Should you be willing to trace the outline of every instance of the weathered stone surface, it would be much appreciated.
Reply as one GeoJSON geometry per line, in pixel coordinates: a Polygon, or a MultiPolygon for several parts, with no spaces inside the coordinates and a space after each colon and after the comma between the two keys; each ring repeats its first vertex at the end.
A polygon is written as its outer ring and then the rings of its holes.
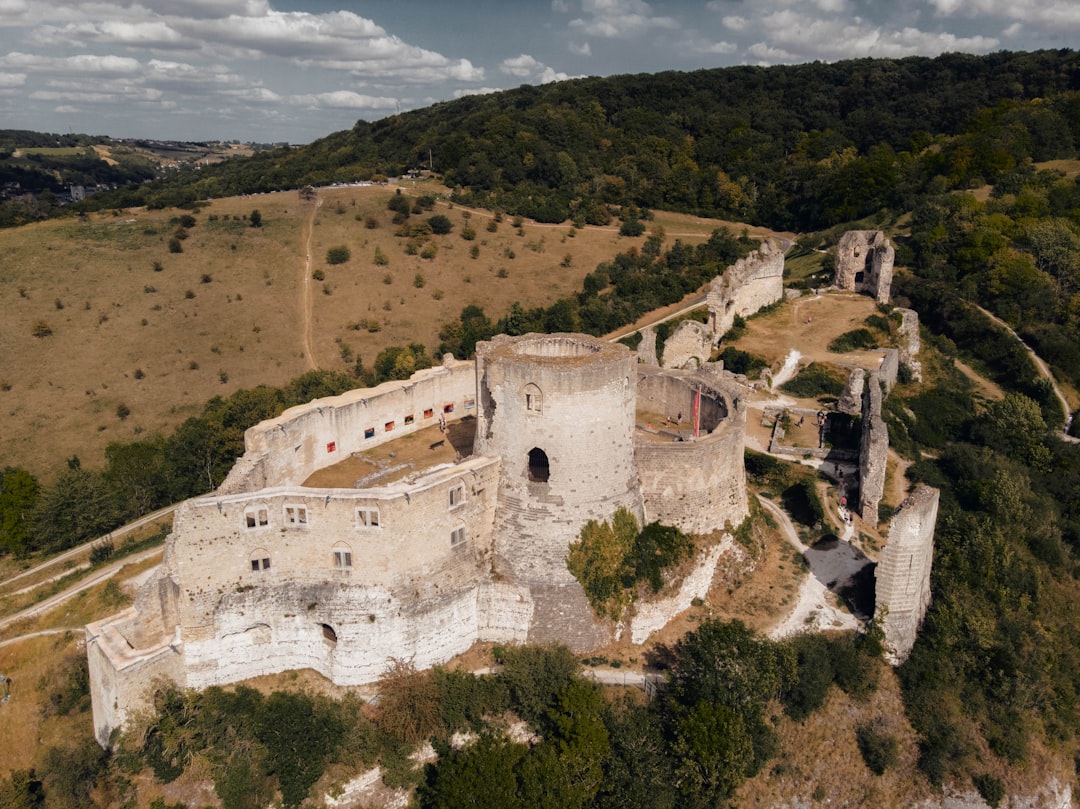
{"type": "Polygon", "coordinates": [[[707,303],[710,315],[709,326],[715,340],[732,328],[735,315],[744,316],[755,313],[763,307],[781,300],[783,293],[784,254],[779,244],[771,239],[767,239],[760,248],[727,268],[724,273],[711,282],[707,298],[707,303]]]}
{"type": "Polygon", "coordinates": [[[887,427],[881,416],[883,399],[881,384],[877,374],[870,374],[863,396],[862,418],[863,422],[859,458],[860,484],[859,489],[859,515],[865,521],[875,526],[878,521],[878,508],[884,492],[889,441],[887,427]]]}
{"type": "Polygon", "coordinates": [[[895,252],[890,242],[881,231],[847,231],[840,240],[837,249],[834,283],[839,289],[860,292],[868,292],[880,303],[889,303],[895,252]]]}
{"type": "Polygon", "coordinates": [[[674,333],[669,336],[663,347],[662,365],[666,368],[679,369],[700,367],[709,361],[715,340],[711,332],[703,323],[687,320],[679,324],[674,333]]]}
{"type": "Polygon", "coordinates": [[[920,484],[896,511],[890,523],[888,541],[876,568],[876,594],[875,619],[880,622],[884,632],[887,658],[896,666],[905,660],[914,644],[919,626],[929,605],[931,596],[930,581],[935,527],[939,501],[939,490],[920,484]]]}
{"type": "Polygon", "coordinates": [[[901,322],[897,332],[899,339],[899,358],[900,364],[908,368],[914,381],[918,382],[922,380],[922,373],[921,364],[916,357],[921,349],[918,313],[910,309],[896,308],[894,314],[899,313],[901,322]]]}
{"type": "Polygon", "coordinates": [[[866,372],[861,368],[856,368],[851,371],[837,402],[837,409],[850,415],[861,414],[863,394],[865,386],[866,372]]]}
{"type": "Polygon", "coordinates": [[[650,325],[640,331],[642,338],[637,348],[636,352],[639,363],[651,366],[658,366],[659,364],[657,357],[657,336],[655,331],[650,325]]]}

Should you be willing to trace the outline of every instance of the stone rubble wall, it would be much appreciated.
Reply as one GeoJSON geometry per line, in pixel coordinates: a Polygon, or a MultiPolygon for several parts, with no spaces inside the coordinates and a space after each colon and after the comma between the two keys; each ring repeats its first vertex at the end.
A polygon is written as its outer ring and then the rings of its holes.
{"type": "Polygon", "coordinates": [[[881,364],[877,370],[876,375],[884,386],[886,396],[891,392],[896,383],[898,376],[900,361],[900,354],[898,349],[883,349],[883,355],[881,364]]]}
{"type": "Polygon", "coordinates": [[[636,355],[639,363],[645,365],[654,367],[659,365],[657,358],[657,335],[652,326],[647,326],[640,331],[642,338],[636,350],[636,355]]]}
{"type": "Polygon", "coordinates": [[[783,287],[784,252],[776,241],[767,238],[759,248],[729,267],[711,283],[706,297],[710,314],[709,327],[715,342],[733,327],[735,315],[746,316],[782,299],[783,287]]]}
{"type": "Polygon", "coordinates": [[[887,427],[881,416],[883,400],[882,386],[876,373],[868,376],[863,398],[862,421],[862,434],[859,453],[859,514],[862,520],[871,525],[878,525],[878,507],[883,496],[886,472],[889,441],[887,427]]]}
{"type": "Polygon", "coordinates": [[[680,323],[663,345],[661,365],[666,368],[680,369],[689,368],[699,368],[709,361],[715,340],[709,329],[703,324],[695,321],[687,320],[680,323]]]}
{"type": "Polygon", "coordinates": [[[896,666],[906,659],[916,639],[917,632],[931,599],[930,580],[933,552],[933,544],[940,492],[921,483],[896,511],[890,523],[887,543],[875,570],[876,588],[875,619],[880,622],[885,635],[886,657],[896,666]]]}
{"type": "Polygon", "coordinates": [[[918,313],[912,309],[896,308],[893,313],[901,313],[901,323],[898,330],[899,344],[899,363],[910,370],[913,381],[922,382],[922,368],[917,356],[921,348],[918,313]]]}
{"type": "Polygon", "coordinates": [[[851,371],[837,402],[837,409],[841,412],[851,415],[861,414],[863,397],[866,381],[866,371],[861,368],[855,368],[851,371]]]}

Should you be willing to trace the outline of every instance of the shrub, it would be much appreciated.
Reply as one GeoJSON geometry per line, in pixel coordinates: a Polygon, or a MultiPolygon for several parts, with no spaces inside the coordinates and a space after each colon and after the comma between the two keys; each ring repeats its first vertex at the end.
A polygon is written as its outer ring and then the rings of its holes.
{"type": "Polygon", "coordinates": [[[417,273],[414,277],[413,285],[417,288],[422,288],[425,284],[425,280],[423,274],[417,273]]]}
{"type": "Polygon", "coordinates": [[[846,353],[852,351],[873,348],[880,342],[871,330],[864,328],[860,328],[840,334],[828,344],[828,350],[835,353],[846,353]]]}
{"type": "Polygon", "coordinates": [[[637,237],[642,235],[645,231],[645,225],[637,219],[627,219],[621,224],[619,232],[620,236],[633,237],[637,237]]]}
{"type": "Polygon", "coordinates": [[[351,257],[351,253],[348,247],[342,245],[329,248],[326,255],[326,263],[330,265],[338,265],[343,264],[349,261],[351,257]]]}
{"type": "Polygon", "coordinates": [[[720,357],[724,364],[724,369],[733,373],[744,375],[751,379],[758,378],[762,369],[768,368],[768,363],[763,359],[744,351],[728,346],[721,352],[720,357]]]}
{"type": "Polygon", "coordinates": [[[168,248],[170,253],[177,254],[182,253],[183,251],[182,245],[179,239],[174,236],[168,243],[168,248]]]}
{"type": "Polygon", "coordinates": [[[42,320],[36,320],[32,327],[32,336],[39,338],[43,338],[52,335],[53,331],[46,321],[42,320]]]}
{"type": "Polygon", "coordinates": [[[421,250],[420,255],[422,259],[434,259],[437,253],[437,248],[435,244],[429,243],[421,250]]]}
{"type": "Polygon", "coordinates": [[[461,238],[467,241],[471,241],[475,240],[477,234],[475,229],[470,226],[465,226],[461,232],[461,238]]]}
{"type": "Polygon", "coordinates": [[[129,407],[125,403],[121,403],[117,405],[116,412],[117,417],[121,420],[125,420],[130,415],[131,411],[129,407]]]}
{"type": "Polygon", "coordinates": [[[896,738],[875,724],[866,724],[858,727],[856,731],[856,739],[859,750],[868,768],[876,775],[881,775],[889,768],[896,765],[898,758],[898,744],[896,738]]]}
{"type": "Polygon", "coordinates": [[[160,261],[154,261],[152,265],[153,272],[159,272],[163,271],[164,267],[160,261]]]}
{"type": "Polygon", "coordinates": [[[380,247],[376,246],[373,261],[376,266],[387,266],[389,263],[389,259],[386,254],[382,251],[380,247]]]}
{"type": "Polygon", "coordinates": [[[433,233],[437,235],[444,235],[449,234],[452,230],[453,225],[449,218],[442,214],[438,214],[428,218],[427,222],[430,226],[433,233]]]}
{"type": "Polygon", "coordinates": [[[800,398],[814,398],[824,396],[838,397],[842,391],[846,380],[837,370],[821,363],[812,362],[798,373],[795,378],[781,385],[781,390],[793,396],[800,398]]]}
{"type": "Polygon", "coordinates": [[[317,281],[321,281],[325,280],[325,272],[321,269],[315,269],[312,274],[312,278],[317,281]]]}
{"type": "Polygon", "coordinates": [[[253,209],[248,218],[250,227],[255,228],[260,228],[262,225],[262,215],[258,209],[253,209]]]}
{"type": "Polygon", "coordinates": [[[378,220],[376,217],[369,215],[364,218],[364,227],[367,229],[377,229],[379,225],[378,220]]]}
{"type": "Polygon", "coordinates": [[[200,276],[200,283],[204,284],[208,284],[212,282],[212,275],[205,273],[200,276]]]}
{"type": "Polygon", "coordinates": [[[1001,779],[990,774],[981,774],[973,777],[973,783],[980,795],[992,809],[996,809],[1004,798],[1006,793],[1004,784],[1001,779]]]}

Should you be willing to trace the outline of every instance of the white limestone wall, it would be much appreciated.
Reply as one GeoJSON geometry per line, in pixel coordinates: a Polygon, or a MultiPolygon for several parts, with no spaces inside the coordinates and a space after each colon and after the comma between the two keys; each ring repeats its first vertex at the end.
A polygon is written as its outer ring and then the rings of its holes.
{"type": "Polygon", "coordinates": [[[840,239],[837,248],[834,282],[839,289],[861,292],[869,292],[880,303],[888,303],[890,298],[895,252],[891,244],[882,231],[867,231],[848,231],[840,239]]]}
{"type": "Polygon", "coordinates": [[[631,639],[634,644],[643,644],[653,632],[660,630],[676,616],[690,607],[694,598],[704,598],[710,589],[717,563],[723,554],[733,546],[733,536],[726,534],[720,543],[708,548],[682,582],[676,592],[669,597],[647,602],[637,603],[631,623],[631,639]]]}
{"type": "Polygon", "coordinates": [[[495,525],[496,557],[521,581],[549,584],[574,583],[564,563],[567,549],[587,520],[608,520],[619,507],[626,507],[641,521],[643,514],[633,449],[636,377],[634,357],[625,347],[581,335],[532,335],[515,338],[501,336],[477,346],[478,414],[475,451],[502,457],[502,471],[495,525]],[[547,483],[529,480],[529,452],[535,449],[545,452],[550,467],[547,483]]]}
{"type": "Polygon", "coordinates": [[[875,618],[881,622],[884,633],[887,658],[896,666],[906,659],[916,639],[917,631],[931,600],[930,581],[934,539],[940,492],[921,483],[896,511],[890,525],[888,541],[875,570],[876,588],[875,618]]]}
{"type": "Polygon", "coordinates": [[[778,244],[770,239],[762,243],[761,247],[727,268],[724,273],[711,282],[707,298],[710,315],[710,328],[715,338],[719,338],[733,327],[735,315],[745,316],[756,312],[763,307],[781,300],[783,293],[784,252],[778,244]]]}
{"type": "Polygon", "coordinates": [[[353,453],[374,447],[420,429],[437,424],[441,415],[448,421],[475,414],[475,375],[473,362],[456,362],[452,358],[440,366],[419,371],[406,381],[390,381],[370,389],[358,389],[291,408],[278,417],[249,428],[245,434],[245,454],[229,474],[219,491],[229,493],[300,483],[317,470],[336,463],[353,453]]]}

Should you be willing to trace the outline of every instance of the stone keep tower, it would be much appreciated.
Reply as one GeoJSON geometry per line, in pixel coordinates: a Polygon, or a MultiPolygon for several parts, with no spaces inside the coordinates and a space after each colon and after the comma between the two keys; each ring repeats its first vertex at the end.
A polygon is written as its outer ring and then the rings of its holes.
{"type": "Polygon", "coordinates": [[[880,303],[889,303],[895,253],[891,244],[882,231],[848,231],[841,238],[837,247],[834,283],[839,289],[870,293],[880,303]]]}
{"type": "Polygon", "coordinates": [[[576,627],[581,636],[576,638],[561,619],[571,615],[591,615],[582,591],[565,566],[566,550],[588,520],[609,520],[617,509],[625,506],[642,522],[643,505],[634,458],[636,383],[635,358],[627,348],[582,335],[527,335],[519,337],[500,336],[476,346],[477,404],[476,453],[502,457],[502,466],[494,525],[496,567],[529,587],[536,606],[528,641],[561,641],[582,650],[603,642],[599,627],[576,627]]]}

